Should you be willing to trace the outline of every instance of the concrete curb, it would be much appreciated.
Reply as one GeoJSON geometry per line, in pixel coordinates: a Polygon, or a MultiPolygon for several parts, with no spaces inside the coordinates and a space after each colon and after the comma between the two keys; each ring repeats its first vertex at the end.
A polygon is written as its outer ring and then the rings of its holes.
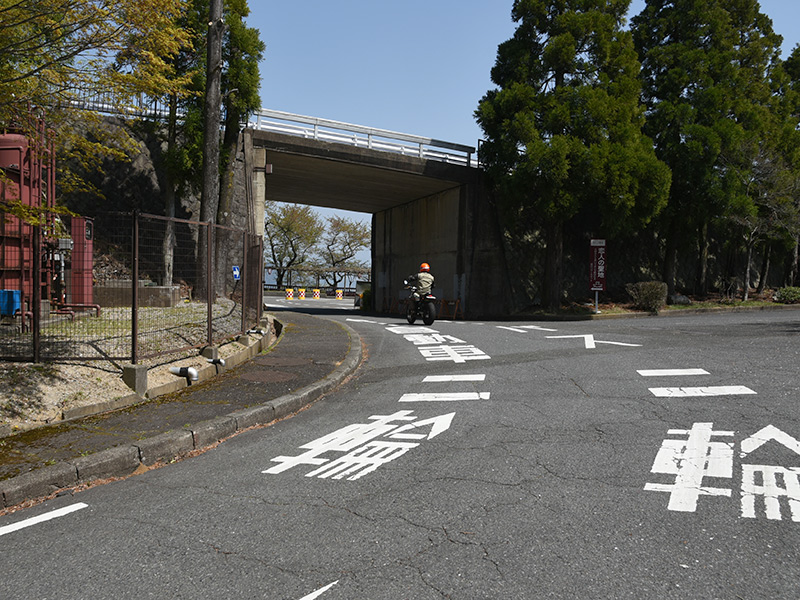
{"type": "Polygon", "coordinates": [[[170,431],[140,441],[133,445],[119,446],[32,471],[0,482],[0,508],[7,508],[28,500],[51,496],[62,490],[103,478],[129,476],[140,468],[171,461],[207,447],[254,426],[266,424],[289,416],[333,390],[357,369],[362,360],[362,343],[357,332],[345,324],[340,323],[350,336],[350,347],[344,360],[326,377],[293,393],[277,398],[259,406],[237,410],[225,416],[188,426],[181,430],[170,431]]]}

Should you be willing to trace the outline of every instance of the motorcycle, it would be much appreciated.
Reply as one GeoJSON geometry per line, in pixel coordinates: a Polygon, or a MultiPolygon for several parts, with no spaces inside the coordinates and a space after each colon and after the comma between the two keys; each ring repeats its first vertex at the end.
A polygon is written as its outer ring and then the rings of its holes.
{"type": "Polygon", "coordinates": [[[429,293],[420,295],[416,286],[410,284],[408,280],[404,280],[405,288],[412,290],[408,299],[406,317],[409,324],[414,324],[417,318],[421,318],[424,324],[428,326],[432,324],[436,317],[436,297],[429,293]]]}

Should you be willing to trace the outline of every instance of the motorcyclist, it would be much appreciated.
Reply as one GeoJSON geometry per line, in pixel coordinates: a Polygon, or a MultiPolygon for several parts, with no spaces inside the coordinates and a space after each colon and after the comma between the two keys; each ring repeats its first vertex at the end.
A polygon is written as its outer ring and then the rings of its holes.
{"type": "Polygon", "coordinates": [[[408,282],[416,282],[417,292],[416,290],[417,297],[421,297],[427,294],[431,293],[434,283],[434,277],[430,272],[430,265],[424,261],[420,266],[419,271],[416,275],[412,275],[408,277],[408,282]]]}

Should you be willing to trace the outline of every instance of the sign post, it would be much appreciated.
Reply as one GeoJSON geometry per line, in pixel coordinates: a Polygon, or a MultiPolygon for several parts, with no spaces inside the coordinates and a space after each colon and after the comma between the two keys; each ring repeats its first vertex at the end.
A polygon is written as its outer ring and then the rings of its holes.
{"type": "Polygon", "coordinates": [[[590,289],[595,292],[595,313],[599,313],[599,291],[606,291],[606,268],[607,264],[606,245],[606,239],[590,239],[590,289]]]}

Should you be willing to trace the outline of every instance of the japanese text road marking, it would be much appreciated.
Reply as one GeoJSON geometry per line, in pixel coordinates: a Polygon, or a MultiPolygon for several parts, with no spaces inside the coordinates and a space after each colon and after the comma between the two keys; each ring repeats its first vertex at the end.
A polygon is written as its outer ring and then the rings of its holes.
{"type": "Polygon", "coordinates": [[[651,472],[676,475],[675,484],[646,483],[644,490],[670,492],[669,511],[694,512],[700,495],[719,495],[730,496],[730,489],[701,486],[704,477],[732,477],[733,445],[726,442],[711,442],[711,436],[733,436],[733,431],[712,431],[712,423],[695,423],[691,430],[671,429],[667,434],[674,435],[688,436],[687,440],[664,440],[654,462],[651,472]]]}
{"type": "MultiPolygon", "coordinates": [[[[664,439],[656,457],[651,472],[676,476],[674,483],[647,483],[643,489],[650,491],[665,492],[671,494],[667,509],[682,512],[696,512],[700,496],[731,496],[732,489],[706,486],[702,483],[705,477],[733,478],[734,455],[732,442],[710,440],[715,436],[731,437],[735,433],[731,431],[714,431],[712,423],[694,423],[690,430],[668,430],[668,435],[684,436],[688,439],[664,439]]],[[[782,498],[785,503],[785,512],[793,522],[800,522],[800,467],[750,464],[742,463],[741,468],[741,518],[755,518],[760,507],[769,520],[781,520],[782,498]]],[[[768,442],[777,442],[800,456],[800,441],[772,425],[768,425],[742,441],[740,445],[740,459],[744,458],[768,442]]]]}
{"type": "Polygon", "coordinates": [[[372,472],[382,465],[398,458],[425,440],[430,440],[450,428],[455,412],[417,421],[411,410],[404,410],[388,415],[375,415],[370,417],[370,423],[355,424],[347,426],[299,447],[308,451],[296,456],[279,456],[270,460],[279,464],[261,472],[267,474],[277,474],[298,465],[311,465],[320,467],[305,475],[311,477],[340,479],[346,477],[352,481],[372,472]],[[321,456],[331,452],[348,453],[335,460],[321,456]],[[427,434],[419,429],[428,429],[427,434]],[[376,440],[382,436],[387,440],[376,440]]]}

